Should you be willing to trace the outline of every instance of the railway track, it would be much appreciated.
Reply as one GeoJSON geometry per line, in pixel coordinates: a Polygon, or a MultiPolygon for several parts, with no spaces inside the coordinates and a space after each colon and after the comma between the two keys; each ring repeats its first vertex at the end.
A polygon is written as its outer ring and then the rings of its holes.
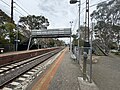
{"type": "Polygon", "coordinates": [[[41,62],[42,63],[47,60],[47,59],[51,57],[62,50],[60,47],[59,49],[55,50],[49,52],[33,58],[19,62],[13,64],[7,65],[3,67],[0,68],[0,89],[5,90],[25,90],[21,88],[23,88],[23,86],[24,85],[26,85],[26,86],[24,86],[25,87],[28,86],[27,85],[26,84],[32,80],[42,72],[41,69],[45,67],[41,66],[41,62]],[[27,81],[23,83],[19,83],[22,81],[27,81]],[[14,80],[16,81],[14,83],[13,79],[14,80]],[[16,82],[17,79],[18,82],[16,82]],[[10,89],[11,87],[13,89],[10,89]],[[26,80],[24,79],[27,78],[26,80]],[[17,84],[17,88],[16,86],[17,84]],[[9,89],[7,89],[8,87],[9,89]],[[6,86],[7,85],[9,86],[6,86]]]}

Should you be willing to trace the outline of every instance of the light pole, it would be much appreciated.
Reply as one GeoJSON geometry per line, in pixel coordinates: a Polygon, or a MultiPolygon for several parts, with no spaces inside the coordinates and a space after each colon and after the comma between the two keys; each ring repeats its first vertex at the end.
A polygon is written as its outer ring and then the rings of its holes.
{"type": "Polygon", "coordinates": [[[81,0],[77,1],[78,0],[70,0],[70,4],[74,4],[78,2],[79,4],[78,3],[79,9],[79,17],[78,30],[78,49],[77,56],[77,60],[79,60],[79,54],[80,50],[79,52],[80,42],[80,16],[81,4],[81,0]]]}
{"type": "Polygon", "coordinates": [[[70,0],[70,4],[77,4],[75,3],[79,2],[78,7],[79,5],[79,17],[78,30],[78,36],[79,34],[78,42],[78,46],[79,48],[79,44],[80,32],[80,15],[81,5],[81,1],[79,0],[80,1],[74,0],[70,0]]]}
{"type": "Polygon", "coordinates": [[[70,55],[72,52],[72,44],[71,39],[72,29],[72,25],[73,21],[70,21],[71,28],[70,39],[70,55]]]}

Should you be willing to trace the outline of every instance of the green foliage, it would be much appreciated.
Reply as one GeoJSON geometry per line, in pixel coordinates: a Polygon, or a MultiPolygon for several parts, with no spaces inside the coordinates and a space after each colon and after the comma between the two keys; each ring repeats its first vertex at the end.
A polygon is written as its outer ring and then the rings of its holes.
{"type": "Polygon", "coordinates": [[[64,41],[57,39],[55,40],[54,41],[57,46],[62,46],[66,43],[64,41]]]}
{"type": "Polygon", "coordinates": [[[120,13],[120,1],[118,0],[109,0],[111,1],[99,3],[97,6],[96,11],[95,9],[91,15],[91,18],[96,20],[97,22],[96,27],[95,25],[95,30],[98,30],[94,32],[99,32],[99,35],[97,36],[103,43],[104,44],[108,47],[112,47],[110,46],[112,42],[116,41],[116,42],[118,41],[117,38],[119,34],[120,30],[120,25],[119,27],[120,23],[120,15],[119,17],[120,13]]]}
{"type": "Polygon", "coordinates": [[[0,44],[8,44],[9,42],[10,41],[4,38],[5,37],[0,36],[0,44]]]}
{"type": "MultiPolygon", "coordinates": [[[[78,46],[78,42],[77,35],[73,34],[72,36],[73,40],[72,42],[74,46],[78,46]]],[[[80,39],[79,42],[79,46],[81,46],[79,47],[84,46],[84,40],[80,39]]]]}
{"type": "Polygon", "coordinates": [[[5,29],[8,30],[14,31],[12,30],[15,29],[15,25],[12,23],[6,23],[5,25],[5,29]]]}
{"type": "Polygon", "coordinates": [[[0,34],[1,32],[0,41],[1,43],[14,43],[15,35],[15,33],[13,29],[15,29],[15,25],[11,23],[6,23],[0,26],[0,34]],[[9,40],[7,39],[5,38],[9,38],[9,40]],[[9,41],[10,42],[8,42],[8,41],[9,41]]]}
{"type": "Polygon", "coordinates": [[[19,22],[22,23],[22,26],[28,26],[29,28],[29,29],[33,30],[31,29],[35,29],[48,28],[46,27],[50,25],[49,24],[48,19],[47,19],[43,16],[27,15],[29,16],[24,17],[20,17],[20,18],[19,22]]]}
{"type": "MultiPolygon", "coordinates": [[[[10,22],[11,20],[11,18],[4,12],[0,9],[0,23],[3,24],[5,23],[3,22],[10,22]]],[[[14,22],[14,21],[13,20],[13,22],[14,22]]]]}
{"type": "Polygon", "coordinates": [[[84,40],[81,40],[80,38],[79,42],[80,46],[79,44],[80,47],[84,46],[84,40]]]}
{"type": "Polygon", "coordinates": [[[78,38],[77,37],[77,35],[73,34],[72,37],[74,39],[78,38]]]}

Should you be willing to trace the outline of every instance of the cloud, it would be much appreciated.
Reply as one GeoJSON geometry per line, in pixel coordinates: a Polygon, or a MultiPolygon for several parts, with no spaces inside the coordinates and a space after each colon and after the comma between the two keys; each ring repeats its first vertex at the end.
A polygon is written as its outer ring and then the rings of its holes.
{"type": "Polygon", "coordinates": [[[69,25],[70,27],[69,22],[74,19],[77,14],[75,14],[76,12],[74,9],[75,5],[73,6],[70,5],[68,0],[41,0],[38,5],[39,8],[42,14],[48,17],[48,20],[50,20],[50,27],[69,27],[69,25]]]}

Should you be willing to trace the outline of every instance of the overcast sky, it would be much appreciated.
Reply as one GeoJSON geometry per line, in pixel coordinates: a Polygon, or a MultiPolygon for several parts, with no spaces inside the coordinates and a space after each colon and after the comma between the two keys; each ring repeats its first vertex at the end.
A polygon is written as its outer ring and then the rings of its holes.
{"type": "MultiPolygon", "coordinates": [[[[16,24],[19,19],[19,17],[23,16],[27,16],[28,14],[35,15],[42,15],[46,17],[46,19],[47,17],[50,23],[50,26],[47,28],[63,28],[70,27],[70,21],[73,21],[73,32],[75,32],[78,26],[78,4],[72,4],[72,6],[69,2],[69,0],[15,0],[13,1],[17,3],[16,5],[14,2],[14,19],[16,22],[16,24]],[[17,4],[20,6],[19,8],[17,5],[17,4]],[[22,9],[20,8],[21,6],[22,8],[22,9]],[[17,12],[15,10],[16,8],[17,12]],[[22,10],[23,8],[24,10],[24,11],[22,10]]],[[[11,0],[0,0],[0,9],[1,9],[5,12],[10,16],[10,8],[11,0]],[[5,3],[1,2],[4,1],[5,3]],[[6,5],[7,4],[9,5],[6,5]]],[[[81,6],[81,24],[83,24],[84,20],[85,2],[84,4],[85,0],[81,0],[82,5],[81,6]]],[[[90,7],[91,5],[101,2],[106,0],[90,0],[90,7]]],[[[97,8],[96,7],[96,6],[90,8],[90,13],[97,8]]]]}

